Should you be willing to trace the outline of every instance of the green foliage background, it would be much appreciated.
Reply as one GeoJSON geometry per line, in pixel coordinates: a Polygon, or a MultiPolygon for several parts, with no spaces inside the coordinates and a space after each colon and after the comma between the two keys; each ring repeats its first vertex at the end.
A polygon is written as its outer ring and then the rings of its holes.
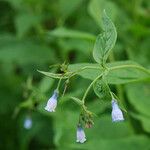
{"type": "Polygon", "coordinates": [[[137,62],[150,70],[150,14],[150,4],[148,0],[1,0],[0,3],[0,119],[0,149],[5,150],[19,150],[34,149],[39,150],[54,149],[63,150],[76,149],[95,150],[99,149],[106,150],[150,150],[150,84],[149,80],[125,84],[126,85],[111,85],[112,89],[117,95],[127,111],[125,114],[126,121],[122,123],[113,124],[110,117],[111,109],[110,103],[99,100],[92,90],[89,95],[86,103],[89,109],[98,114],[94,119],[95,124],[92,129],[85,130],[87,137],[87,142],[84,144],[76,144],[76,127],[80,108],[68,97],[73,96],[81,97],[90,81],[77,76],[71,79],[65,96],[59,100],[59,105],[55,113],[47,113],[43,109],[48,99],[56,87],[57,81],[43,76],[37,72],[37,69],[55,72],[57,70],[49,68],[50,64],[62,64],[65,60],[70,63],[94,62],[92,54],[95,38],[101,31],[101,15],[104,8],[113,21],[117,29],[118,35],[117,42],[109,58],[109,62],[129,59],[137,62]],[[23,129],[23,123],[25,116],[29,113],[29,109],[33,120],[33,127],[29,130],[23,129]],[[32,85],[29,84],[32,77],[32,85]],[[31,104],[36,106],[31,108],[31,104]],[[18,111],[17,115],[13,114],[18,111]]]}

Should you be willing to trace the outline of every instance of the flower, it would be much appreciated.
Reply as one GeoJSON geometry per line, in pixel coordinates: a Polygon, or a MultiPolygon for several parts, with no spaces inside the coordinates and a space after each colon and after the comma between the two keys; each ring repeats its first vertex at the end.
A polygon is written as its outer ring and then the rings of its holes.
{"type": "Polygon", "coordinates": [[[32,126],[32,119],[28,116],[27,116],[24,121],[24,128],[26,129],[30,129],[32,126]]]}
{"type": "Polygon", "coordinates": [[[49,112],[55,112],[55,107],[56,109],[57,105],[58,91],[56,90],[55,90],[52,96],[48,101],[46,106],[45,109],[46,110],[49,112]]]}
{"type": "Polygon", "coordinates": [[[82,127],[80,126],[82,125],[78,125],[77,130],[77,138],[76,142],[83,143],[87,140],[86,139],[85,133],[82,127]]]}
{"type": "Polygon", "coordinates": [[[111,112],[112,117],[112,121],[115,122],[123,121],[124,119],[123,114],[121,110],[118,105],[117,101],[113,99],[112,102],[112,114],[111,112]]]}

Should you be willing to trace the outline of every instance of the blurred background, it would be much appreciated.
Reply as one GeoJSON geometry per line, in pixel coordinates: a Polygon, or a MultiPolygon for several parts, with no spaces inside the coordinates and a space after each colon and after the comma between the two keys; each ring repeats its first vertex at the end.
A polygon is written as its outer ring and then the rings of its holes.
{"type": "Polygon", "coordinates": [[[45,104],[55,88],[58,81],[47,77],[37,72],[37,69],[54,72],[59,69],[48,67],[53,64],[61,65],[64,61],[69,63],[94,62],[92,52],[95,38],[101,31],[101,15],[104,8],[113,21],[117,29],[118,37],[116,45],[109,59],[109,62],[129,59],[137,62],[150,70],[150,1],[146,0],[0,0],[0,119],[0,150],[28,150],[32,149],[41,150],[55,150],[53,149],[66,150],[74,149],[95,150],[150,150],[150,91],[150,83],[144,81],[122,85],[111,85],[112,90],[115,92],[123,103],[128,113],[125,114],[126,121],[118,124],[112,124],[110,115],[111,111],[111,105],[98,99],[92,90],[89,94],[87,101],[87,107],[98,115],[94,119],[95,124],[92,129],[85,130],[87,137],[87,142],[84,144],[76,144],[76,126],[78,121],[79,111],[79,107],[68,98],[71,96],[81,97],[90,81],[79,77],[72,78],[68,86],[65,96],[59,100],[59,105],[55,113],[47,113],[44,109],[45,104]]]}

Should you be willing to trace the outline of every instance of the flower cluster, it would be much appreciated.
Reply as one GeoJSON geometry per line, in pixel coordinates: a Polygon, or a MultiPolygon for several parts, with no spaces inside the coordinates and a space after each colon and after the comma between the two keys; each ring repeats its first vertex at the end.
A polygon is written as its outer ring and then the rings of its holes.
{"type": "MultiPolygon", "coordinates": [[[[112,121],[115,122],[123,121],[124,119],[123,114],[121,110],[118,105],[117,100],[114,99],[113,98],[111,103],[112,105],[112,111],[111,115],[112,117],[112,121]]],[[[56,106],[57,108],[58,94],[58,90],[55,90],[53,94],[50,99],[49,99],[45,108],[46,111],[51,112],[55,112],[56,106]]],[[[80,120],[85,123],[85,127],[87,128],[91,128],[94,123],[93,124],[92,117],[92,113],[86,110],[84,110],[84,113],[79,116],[81,116],[80,120]]],[[[83,128],[80,122],[77,127],[76,136],[76,142],[80,143],[84,143],[86,140],[86,136],[83,128]]]]}

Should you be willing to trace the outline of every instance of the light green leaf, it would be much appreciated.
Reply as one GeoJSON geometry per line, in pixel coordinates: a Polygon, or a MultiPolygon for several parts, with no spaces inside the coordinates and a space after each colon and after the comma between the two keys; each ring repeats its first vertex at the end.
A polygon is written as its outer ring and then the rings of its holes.
{"type": "Polygon", "coordinates": [[[44,93],[48,91],[52,86],[54,82],[54,80],[49,78],[50,77],[43,77],[39,84],[39,87],[38,87],[41,93],[44,93]]]}
{"type": "Polygon", "coordinates": [[[53,50],[49,47],[38,40],[34,39],[20,39],[20,40],[9,34],[5,34],[0,36],[0,61],[3,62],[7,63],[7,62],[11,63],[14,62],[17,64],[23,65],[28,64],[37,64],[39,65],[48,62],[56,62],[56,58],[53,50]]]}
{"type": "MultiPolygon", "coordinates": [[[[138,64],[134,62],[130,61],[123,61],[121,62],[107,63],[106,66],[110,69],[107,75],[106,79],[108,83],[113,84],[124,84],[126,83],[138,81],[148,79],[150,78],[150,72],[138,64]]],[[[93,80],[102,73],[103,69],[97,64],[83,63],[79,63],[81,64],[70,64],[68,68],[68,71],[76,71],[77,74],[84,78],[88,79],[93,80]]]]}
{"type": "Polygon", "coordinates": [[[109,92],[109,87],[105,80],[103,79],[98,79],[93,86],[94,91],[96,94],[100,99],[100,100],[111,101],[112,98],[111,97],[110,90],[109,92]]]}
{"type": "Polygon", "coordinates": [[[114,20],[115,20],[117,12],[117,8],[116,4],[108,0],[90,0],[88,8],[88,11],[91,16],[95,21],[98,25],[100,28],[102,25],[102,20],[99,19],[102,15],[103,10],[105,9],[109,16],[114,20]]]}
{"type": "Polygon", "coordinates": [[[102,73],[102,67],[98,66],[98,64],[83,63],[79,63],[81,64],[70,64],[68,67],[68,71],[75,72],[77,72],[75,73],[83,77],[84,78],[92,80],[96,78],[96,77],[102,73]]]}
{"type": "Polygon", "coordinates": [[[150,83],[143,82],[145,83],[134,83],[126,85],[126,88],[128,99],[134,109],[140,113],[150,117],[150,99],[149,101],[150,95],[150,83]]]}
{"type": "MultiPolygon", "coordinates": [[[[146,80],[150,80],[150,71],[141,66],[134,62],[130,61],[121,61],[123,62],[119,62],[109,63],[105,65],[108,67],[108,71],[106,75],[106,79],[107,83],[114,84],[123,84],[137,81],[146,80]]],[[[61,77],[65,79],[69,77],[72,73],[79,75],[84,78],[88,79],[93,80],[97,77],[103,72],[103,68],[97,64],[83,63],[79,63],[81,64],[70,64],[68,67],[68,73],[63,76],[60,74],[56,74],[48,72],[40,71],[39,72],[49,77],[53,78],[57,78],[57,79],[61,78],[61,77]]]]}
{"type": "MultiPolygon", "coordinates": [[[[132,60],[137,62],[150,69],[150,58],[149,60],[150,56],[149,47],[150,40],[149,35],[148,37],[141,41],[139,45],[138,43],[138,47],[137,49],[137,44],[133,44],[133,47],[128,48],[127,51],[129,58],[132,59],[132,60]]],[[[146,31],[148,35],[149,34],[148,31],[150,32],[150,30],[146,29],[145,28],[145,33],[146,31]]],[[[138,32],[139,34],[139,30],[138,28],[138,32]]]]}
{"type": "Polygon", "coordinates": [[[131,115],[136,119],[140,121],[142,125],[142,126],[145,131],[150,133],[150,117],[149,116],[141,115],[143,114],[132,113],[131,115]]]}
{"type": "Polygon", "coordinates": [[[57,37],[62,38],[71,38],[84,39],[94,41],[96,37],[93,35],[92,34],[80,31],[73,30],[61,27],[59,28],[57,28],[52,31],[48,32],[48,35],[57,37]]]}
{"type": "Polygon", "coordinates": [[[66,76],[62,76],[62,74],[57,74],[49,72],[45,72],[43,71],[37,70],[38,72],[43,74],[49,77],[57,79],[64,78],[68,78],[66,76]]]}
{"type": "Polygon", "coordinates": [[[150,71],[146,69],[140,65],[134,62],[130,61],[124,61],[122,62],[116,62],[107,64],[107,65],[110,69],[109,73],[107,75],[107,82],[113,84],[122,84],[132,82],[144,80],[149,80],[150,78],[150,71]]]}
{"type": "Polygon", "coordinates": [[[91,102],[86,104],[87,108],[93,112],[95,114],[103,113],[106,109],[110,108],[110,102],[108,101],[100,101],[98,97],[97,99],[92,100],[91,102]],[[99,106],[101,107],[98,107],[99,106]]]}
{"type": "Polygon", "coordinates": [[[102,115],[100,119],[96,119],[93,127],[90,131],[85,129],[85,133],[88,141],[83,144],[79,144],[75,142],[76,140],[76,123],[78,116],[78,115],[77,111],[66,111],[58,110],[61,108],[58,108],[56,113],[57,113],[54,119],[55,140],[55,144],[56,144],[58,149],[62,150],[71,149],[87,149],[91,150],[93,149],[93,145],[95,145],[94,149],[98,149],[101,148],[104,150],[113,150],[122,147],[123,150],[138,150],[145,149],[145,150],[150,147],[149,144],[149,138],[142,136],[133,135],[133,132],[128,121],[119,123],[117,124],[113,124],[109,115],[102,115]],[[69,117],[64,117],[66,116],[71,116],[69,117]],[[58,114],[61,113],[61,115],[58,114]]]}
{"type": "MultiPolygon", "coordinates": [[[[125,150],[148,150],[150,148],[149,143],[150,142],[149,138],[145,136],[142,136],[138,135],[140,136],[134,135],[136,136],[131,136],[124,138],[112,139],[114,138],[107,140],[102,140],[94,139],[96,140],[91,139],[87,142],[82,145],[77,144],[73,144],[68,148],[73,149],[75,149],[92,150],[94,146],[94,149],[98,149],[101,148],[103,150],[120,150],[118,149],[125,150]]],[[[117,132],[113,132],[114,134],[117,132]]],[[[106,131],[106,129],[103,130],[106,131]]],[[[97,131],[96,132],[97,134],[97,131]]]]}
{"type": "Polygon", "coordinates": [[[64,58],[65,59],[66,59],[66,55],[74,50],[76,52],[80,54],[81,52],[84,55],[85,59],[91,55],[91,51],[93,47],[93,41],[91,41],[84,39],[80,40],[82,39],[73,38],[65,39],[67,38],[62,38],[57,41],[59,46],[61,47],[62,51],[61,50],[62,55],[64,58]]]}
{"type": "Polygon", "coordinates": [[[17,32],[17,34],[20,38],[21,37],[25,34],[26,34],[28,30],[29,30],[33,27],[35,27],[41,22],[42,18],[42,16],[35,15],[27,12],[26,13],[22,13],[17,16],[16,15],[15,24],[17,32]]]}
{"type": "Polygon", "coordinates": [[[102,64],[104,64],[106,61],[108,57],[109,53],[114,46],[117,38],[117,34],[116,29],[113,23],[107,15],[105,11],[104,10],[102,20],[103,24],[102,29],[103,29],[103,33],[99,34],[97,38],[96,39],[96,40],[93,51],[93,56],[96,62],[102,64]]]}
{"type": "Polygon", "coordinates": [[[57,6],[58,10],[60,11],[61,19],[64,19],[61,21],[63,21],[69,17],[82,3],[83,0],[68,0],[70,1],[66,0],[59,0],[58,3],[59,1],[58,5],[60,6],[57,6]]]}

